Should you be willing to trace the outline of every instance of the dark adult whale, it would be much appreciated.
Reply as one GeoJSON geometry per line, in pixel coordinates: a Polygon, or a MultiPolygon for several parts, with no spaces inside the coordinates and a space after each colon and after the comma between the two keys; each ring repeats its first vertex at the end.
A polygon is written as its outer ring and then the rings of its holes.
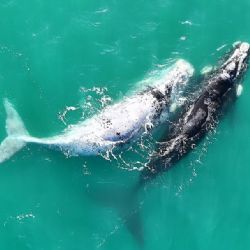
{"type": "Polygon", "coordinates": [[[218,119],[222,112],[221,111],[222,107],[231,99],[232,95],[236,95],[239,84],[247,68],[250,50],[250,46],[247,42],[236,43],[235,47],[220,66],[204,78],[203,82],[201,83],[202,89],[196,98],[187,105],[186,110],[175,125],[173,132],[168,135],[168,138],[164,138],[158,145],[148,164],[142,172],[138,183],[136,189],[138,189],[150,180],[154,179],[159,174],[169,169],[176,162],[182,158],[186,154],[195,147],[198,142],[210,131],[214,129],[218,122],[218,119]]]}
{"type": "Polygon", "coordinates": [[[162,141],[158,143],[154,153],[140,174],[138,182],[133,186],[127,198],[126,204],[130,204],[128,210],[121,215],[126,219],[126,224],[129,230],[141,245],[143,242],[142,226],[140,220],[139,211],[132,213],[131,212],[137,204],[137,194],[146,184],[170,168],[186,154],[195,147],[198,142],[210,131],[216,126],[219,117],[223,106],[231,99],[232,95],[236,95],[237,87],[247,68],[247,64],[250,51],[250,47],[248,43],[244,42],[245,43],[238,43],[233,50],[219,67],[208,75],[201,84],[201,89],[196,97],[189,103],[186,106],[183,113],[177,122],[172,133],[168,134],[167,138],[162,138],[162,141]]]}

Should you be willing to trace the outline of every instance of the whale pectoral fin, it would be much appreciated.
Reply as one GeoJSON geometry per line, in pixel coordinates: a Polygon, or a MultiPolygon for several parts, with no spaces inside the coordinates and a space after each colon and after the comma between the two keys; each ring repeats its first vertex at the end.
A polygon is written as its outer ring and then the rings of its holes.
{"type": "Polygon", "coordinates": [[[213,66],[212,65],[208,65],[204,67],[203,67],[200,73],[203,75],[207,75],[208,74],[213,70],[213,66]]]}
{"type": "Polygon", "coordinates": [[[243,85],[242,84],[238,84],[236,88],[236,95],[237,97],[241,96],[241,95],[243,91],[243,85]]]}

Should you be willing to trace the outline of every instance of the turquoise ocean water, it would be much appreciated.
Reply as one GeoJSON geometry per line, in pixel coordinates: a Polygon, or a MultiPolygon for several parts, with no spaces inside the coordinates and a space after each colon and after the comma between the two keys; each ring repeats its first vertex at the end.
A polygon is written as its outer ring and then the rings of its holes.
{"type": "MultiPolygon", "coordinates": [[[[176,59],[184,57],[194,65],[197,73],[205,66],[216,63],[222,54],[228,50],[233,42],[240,40],[250,42],[250,0],[192,0],[188,1],[180,0],[95,1],[91,0],[60,1],[36,0],[30,1],[0,0],[0,140],[6,136],[5,127],[6,116],[2,102],[5,97],[9,98],[22,117],[29,132],[33,135],[43,137],[57,134],[67,126],[101,109],[104,100],[118,100],[145,80],[151,72],[157,74],[176,59]],[[67,110],[67,107],[76,107],[76,110],[67,110]]],[[[21,250],[28,249],[41,250],[72,249],[95,250],[135,250],[141,248],[126,227],[116,208],[97,198],[104,193],[115,200],[119,190],[125,190],[133,185],[138,177],[138,171],[131,171],[133,163],[140,158],[134,151],[128,152],[124,159],[108,161],[100,157],[90,157],[68,158],[61,153],[36,146],[27,146],[10,160],[0,166],[0,250],[21,250]]],[[[177,164],[173,169],[157,179],[154,184],[140,193],[138,207],[141,215],[145,240],[144,249],[166,250],[249,249],[250,245],[250,110],[250,73],[244,79],[244,90],[242,95],[222,119],[215,134],[203,145],[177,164]]]]}

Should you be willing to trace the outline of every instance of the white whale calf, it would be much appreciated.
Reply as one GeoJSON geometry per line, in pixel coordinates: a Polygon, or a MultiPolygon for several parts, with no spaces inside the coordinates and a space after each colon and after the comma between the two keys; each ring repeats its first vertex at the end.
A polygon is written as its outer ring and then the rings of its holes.
{"type": "Polygon", "coordinates": [[[166,117],[167,112],[169,107],[181,98],[183,89],[189,79],[193,74],[194,70],[192,66],[187,62],[183,60],[178,60],[167,72],[161,80],[150,86],[145,90],[130,97],[126,97],[121,101],[115,104],[108,106],[99,113],[88,119],[66,129],[58,135],[47,138],[37,138],[29,135],[19,115],[10,102],[5,98],[4,103],[7,115],[6,126],[7,136],[0,145],[0,163],[4,162],[28,143],[34,143],[43,145],[53,149],[61,150],[71,156],[86,155],[96,155],[114,148],[119,145],[124,144],[136,138],[148,128],[155,126],[160,122],[162,117],[166,117]]]}

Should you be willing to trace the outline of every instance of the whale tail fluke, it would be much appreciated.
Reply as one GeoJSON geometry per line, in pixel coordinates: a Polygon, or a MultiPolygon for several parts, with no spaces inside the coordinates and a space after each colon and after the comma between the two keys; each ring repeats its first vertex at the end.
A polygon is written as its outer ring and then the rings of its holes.
{"type": "Polygon", "coordinates": [[[88,189],[86,193],[87,196],[96,202],[100,203],[102,205],[115,209],[119,218],[119,220],[122,225],[118,226],[118,228],[121,226],[125,226],[132,236],[137,243],[141,250],[144,248],[144,242],[143,225],[141,215],[141,209],[142,205],[139,201],[137,192],[134,193],[134,188],[128,190],[127,188],[121,187],[122,188],[117,187],[104,187],[96,189],[93,187],[88,189]]]}
{"type": "Polygon", "coordinates": [[[6,127],[7,137],[1,142],[0,147],[0,164],[7,160],[26,145],[25,141],[21,139],[21,137],[28,136],[30,136],[29,135],[24,125],[22,120],[17,112],[13,106],[8,100],[9,99],[4,99],[4,105],[6,112],[7,116],[6,123],[6,127]]]}

